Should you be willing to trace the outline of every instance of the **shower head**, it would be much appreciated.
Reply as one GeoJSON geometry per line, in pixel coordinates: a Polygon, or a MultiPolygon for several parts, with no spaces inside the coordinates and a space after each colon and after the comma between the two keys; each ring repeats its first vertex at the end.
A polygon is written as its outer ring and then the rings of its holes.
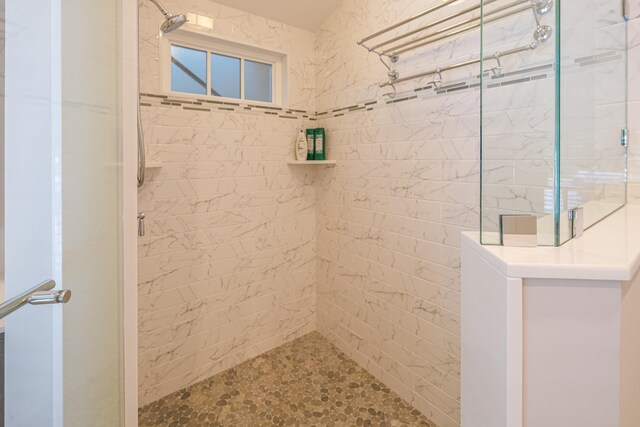
{"type": "Polygon", "coordinates": [[[161,32],[168,33],[175,30],[180,27],[188,21],[185,15],[179,14],[181,15],[176,15],[169,17],[165,19],[161,26],[161,32]]]}
{"type": "Polygon", "coordinates": [[[165,18],[164,22],[162,23],[160,28],[163,33],[168,33],[177,29],[188,21],[185,15],[182,14],[176,15],[171,14],[158,0],[148,0],[151,2],[158,8],[165,18]]]}

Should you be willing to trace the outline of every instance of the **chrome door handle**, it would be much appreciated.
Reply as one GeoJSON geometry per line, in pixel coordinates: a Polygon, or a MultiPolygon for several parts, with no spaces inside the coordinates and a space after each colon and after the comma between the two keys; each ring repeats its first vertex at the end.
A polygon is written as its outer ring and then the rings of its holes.
{"type": "Polygon", "coordinates": [[[54,291],[37,292],[32,294],[28,299],[28,303],[34,305],[53,304],[60,303],[65,304],[70,300],[71,296],[71,290],[64,290],[54,291]]]}
{"type": "Polygon", "coordinates": [[[51,291],[56,285],[55,281],[52,280],[48,280],[1,304],[0,305],[0,320],[27,304],[37,305],[48,304],[67,303],[71,297],[71,290],[63,290],[51,291]]]}

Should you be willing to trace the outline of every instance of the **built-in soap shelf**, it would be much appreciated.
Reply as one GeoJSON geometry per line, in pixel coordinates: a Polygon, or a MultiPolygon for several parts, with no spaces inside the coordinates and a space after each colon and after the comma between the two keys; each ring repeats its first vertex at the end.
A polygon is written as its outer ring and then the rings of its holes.
{"type": "Polygon", "coordinates": [[[336,165],[336,160],[301,160],[303,161],[295,160],[290,160],[286,162],[289,165],[336,165]]]}
{"type": "Polygon", "coordinates": [[[162,168],[163,166],[164,165],[160,162],[146,162],[145,164],[145,168],[148,169],[153,169],[162,168]]]}

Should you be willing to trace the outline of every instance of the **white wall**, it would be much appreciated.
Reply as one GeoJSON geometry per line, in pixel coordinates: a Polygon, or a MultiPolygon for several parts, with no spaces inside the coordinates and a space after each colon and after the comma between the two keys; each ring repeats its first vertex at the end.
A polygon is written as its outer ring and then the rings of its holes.
{"type": "MultiPolygon", "coordinates": [[[[245,106],[193,105],[189,101],[168,106],[159,98],[158,71],[160,13],[147,1],[140,2],[140,32],[142,111],[149,162],[160,161],[164,166],[157,170],[148,170],[146,183],[139,193],[139,211],[146,213],[147,235],[139,240],[139,377],[140,406],[212,375],[315,329],[315,192],[313,176],[308,169],[287,167],[286,160],[294,157],[293,144],[299,129],[307,127],[309,114],[284,110],[272,116],[260,109],[246,110],[245,106]]],[[[196,13],[213,18],[214,35],[287,53],[289,66],[289,108],[314,110],[314,91],[313,34],[205,0],[165,2],[173,13],[196,13]]]]}

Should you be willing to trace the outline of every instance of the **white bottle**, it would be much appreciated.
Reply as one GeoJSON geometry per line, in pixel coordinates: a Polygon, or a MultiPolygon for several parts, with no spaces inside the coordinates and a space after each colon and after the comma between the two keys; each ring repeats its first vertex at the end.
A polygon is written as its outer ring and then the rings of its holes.
{"type": "Polygon", "coordinates": [[[296,140],[295,150],[296,152],[296,159],[299,161],[307,161],[307,142],[304,130],[300,130],[300,132],[296,140]]]}

